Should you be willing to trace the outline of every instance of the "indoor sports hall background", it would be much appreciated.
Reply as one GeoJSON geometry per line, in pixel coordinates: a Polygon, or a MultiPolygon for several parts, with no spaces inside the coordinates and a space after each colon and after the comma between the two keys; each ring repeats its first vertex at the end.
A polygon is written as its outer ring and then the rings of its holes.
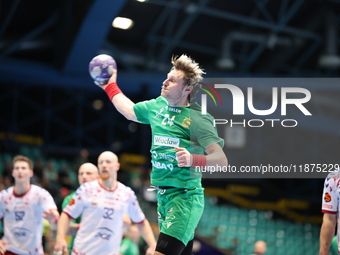
{"type": "Polygon", "coordinates": [[[206,190],[206,208],[196,233],[195,254],[219,254],[250,255],[257,240],[267,241],[269,255],[287,255],[318,254],[320,224],[322,220],[321,206],[324,177],[339,164],[340,146],[340,84],[339,76],[340,58],[339,49],[340,1],[336,0],[145,0],[95,0],[27,1],[0,1],[0,157],[1,189],[11,185],[11,158],[19,153],[30,157],[35,163],[36,182],[50,190],[58,204],[64,196],[77,187],[77,166],[86,160],[95,163],[97,157],[103,150],[111,150],[119,156],[122,168],[119,174],[120,181],[132,187],[137,194],[157,235],[157,218],[154,194],[145,191],[149,184],[151,134],[148,126],[127,121],[114,108],[103,91],[94,84],[88,72],[88,63],[97,54],[108,54],[115,58],[118,66],[118,83],[125,94],[136,102],[157,97],[170,66],[171,56],[185,53],[193,57],[206,71],[204,83],[216,89],[217,95],[208,86],[196,97],[199,104],[206,95],[207,110],[215,116],[219,134],[226,140],[224,149],[230,164],[238,170],[245,166],[262,171],[233,174],[204,172],[203,184],[206,190]],[[232,84],[242,92],[244,112],[236,113],[235,101],[240,102],[229,88],[217,88],[215,84],[232,84]],[[286,172],[263,173],[270,168],[288,167],[286,172]],[[260,115],[257,110],[270,110],[275,100],[278,106],[269,114],[260,115]],[[283,110],[286,97],[301,104],[287,103],[286,114],[283,110]],[[305,90],[284,93],[282,89],[302,88],[305,90]],[[118,17],[130,19],[130,23],[119,23],[118,17]]]}

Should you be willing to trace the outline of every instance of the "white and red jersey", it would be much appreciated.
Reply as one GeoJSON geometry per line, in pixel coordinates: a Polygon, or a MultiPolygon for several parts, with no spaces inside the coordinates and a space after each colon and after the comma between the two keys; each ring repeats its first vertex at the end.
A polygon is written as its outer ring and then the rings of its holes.
{"type": "Polygon", "coordinates": [[[15,195],[13,186],[0,192],[0,218],[4,218],[4,235],[2,239],[10,244],[4,246],[5,248],[15,254],[30,255],[43,255],[42,238],[43,219],[42,214],[46,211],[52,209],[57,210],[57,207],[50,193],[44,189],[35,185],[31,185],[29,190],[23,195],[19,196],[15,195]]]}
{"type": "Polygon", "coordinates": [[[340,211],[340,206],[339,202],[340,194],[340,170],[338,169],[332,173],[329,174],[325,180],[324,185],[322,200],[322,213],[338,214],[337,217],[337,224],[338,226],[337,231],[337,235],[338,251],[340,251],[340,220],[338,212],[340,211]]]}
{"type": "Polygon", "coordinates": [[[85,183],[78,188],[73,198],[65,208],[63,212],[75,219],[81,215],[81,221],[79,230],[77,232],[72,252],[73,255],[118,255],[123,233],[123,214],[127,213],[133,222],[140,223],[144,221],[145,217],[140,207],[134,192],[128,187],[118,182],[116,190],[110,191],[101,186],[98,180],[85,183]]]}

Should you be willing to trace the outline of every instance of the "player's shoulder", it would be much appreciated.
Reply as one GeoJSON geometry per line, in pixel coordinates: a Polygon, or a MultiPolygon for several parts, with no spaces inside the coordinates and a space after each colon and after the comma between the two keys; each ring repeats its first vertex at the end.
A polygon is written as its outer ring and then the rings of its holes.
{"type": "Polygon", "coordinates": [[[13,186],[9,187],[6,189],[0,191],[0,198],[1,198],[13,195],[13,186]]]}
{"type": "Polygon", "coordinates": [[[210,113],[202,114],[202,110],[200,105],[196,102],[195,102],[191,104],[190,105],[190,112],[192,116],[192,118],[199,118],[209,120],[211,121],[212,119],[213,121],[213,117],[210,113]]]}
{"type": "Polygon", "coordinates": [[[77,192],[82,191],[88,191],[93,189],[96,188],[100,187],[100,185],[98,181],[99,180],[94,180],[94,181],[83,183],[82,186],[81,184],[77,190],[77,192]]]}
{"type": "Polygon", "coordinates": [[[151,99],[143,101],[142,101],[136,104],[143,103],[149,103],[147,104],[154,103],[152,104],[159,103],[166,103],[167,105],[167,101],[163,96],[159,96],[156,98],[151,99]]]}
{"type": "Polygon", "coordinates": [[[51,196],[50,192],[43,188],[39,186],[32,184],[30,190],[28,194],[30,198],[40,198],[44,200],[51,196]]]}
{"type": "Polygon", "coordinates": [[[329,181],[335,180],[334,181],[337,179],[340,179],[340,168],[336,168],[338,169],[335,169],[327,175],[326,179],[324,180],[329,181]]]}
{"type": "Polygon", "coordinates": [[[162,96],[158,96],[157,98],[151,100],[153,100],[157,102],[163,102],[168,103],[167,99],[166,98],[162,96]]]}
{"type": "Polygon", "coordinates": [[[162,107],[168,105],[168,102],[166,98],[162,96],[158,96],[157,98],[149,100],[149,102],[152,102],[155,106],[159,106],[162,107]]]}
{"type": "Polygon", "coordinates": [[[335,184],[338,188],[340,185],[340,169],[335,169],[335,170],[329,173],[325,179],[325,187],[331,186],[335,186],[335,184]]]}
{"type": "Polygon", "coordinates": [[[135,193],[130,187],[125,185],[120,182],[118,182],[117,192],[118,191],[120,193],[122,193],[129,196],[134,195],[135,193]]]}
{"type": "Polygon", "coordinates": [[[31,185],[30,191],[33,192],[35,192],[35,194],[48,193],[49,193],[47,190],[39,186],[32,184],[31,185]]]}

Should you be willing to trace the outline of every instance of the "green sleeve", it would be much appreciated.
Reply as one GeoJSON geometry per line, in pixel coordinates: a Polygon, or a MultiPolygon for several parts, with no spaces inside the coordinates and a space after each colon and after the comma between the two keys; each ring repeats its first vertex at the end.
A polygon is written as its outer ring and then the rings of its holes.
{"type": "Polygon", "coordinates": [[[154,105],[159,102],[162,101],[166,100],[165,98],[160,96],[158,98],[141,102],[135,104],[133,108],[138,121],[144,124],[150,124],[149,115],[150,108],[151,109],[153,109],[154,105]]]}
{"type": "Polygon", "coordinates": [[[224,140],[218,136],[217,130],[216,129],[213,125],[213,119],[206,116],[203,117],[202,116],[198,122],[196,119],[195,124],[190,131],[191,139],[193,139],[197,140],[200,145],[201,146],[205,149],[210,145],[214,143],[218,143],[222,148],[224,145],[224,140]]]}
{"type": "Polygon", "coordinates": [[[149,108],[150,110],[155,100],[154,99],[152,100],[140,102],[135,104],[133,108],[138,121],[144,124],[150,124],[149,117],[148,118],[149,108]]]}
{"type": "Polygon", "coordinates": [[[64,198],[64,199],[62,203],[62,209],[64,209],[68,204],[74,195],[76,193],[74,192],[72,193],[64,198]]]}
{"type": "MultiPolygon", "coordinates": [[[[64,198],[63,202],[62,203],[62,209],[64,209],[68,204],[71,200],[75,194],[75,192],[72,193],[64,198]]],[[[76,218],[78,219],[71,219],[71,222],[78,223],[80,223],[81,219],[81,217],[76,218]]]]}

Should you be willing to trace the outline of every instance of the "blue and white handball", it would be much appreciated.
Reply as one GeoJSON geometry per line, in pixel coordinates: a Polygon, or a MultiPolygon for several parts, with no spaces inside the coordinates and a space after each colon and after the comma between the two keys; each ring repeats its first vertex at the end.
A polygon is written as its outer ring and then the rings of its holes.
{"type": "Polygon", "coordinates": [[[93,58],[89,64],[89,72],[91,76],[94,80],[96,84],[105,84],[109,80],[112,75],[112,68],[117,69],[117,65],[115,61],[111,56],[104,54],[100,54],[93,58]]]}

